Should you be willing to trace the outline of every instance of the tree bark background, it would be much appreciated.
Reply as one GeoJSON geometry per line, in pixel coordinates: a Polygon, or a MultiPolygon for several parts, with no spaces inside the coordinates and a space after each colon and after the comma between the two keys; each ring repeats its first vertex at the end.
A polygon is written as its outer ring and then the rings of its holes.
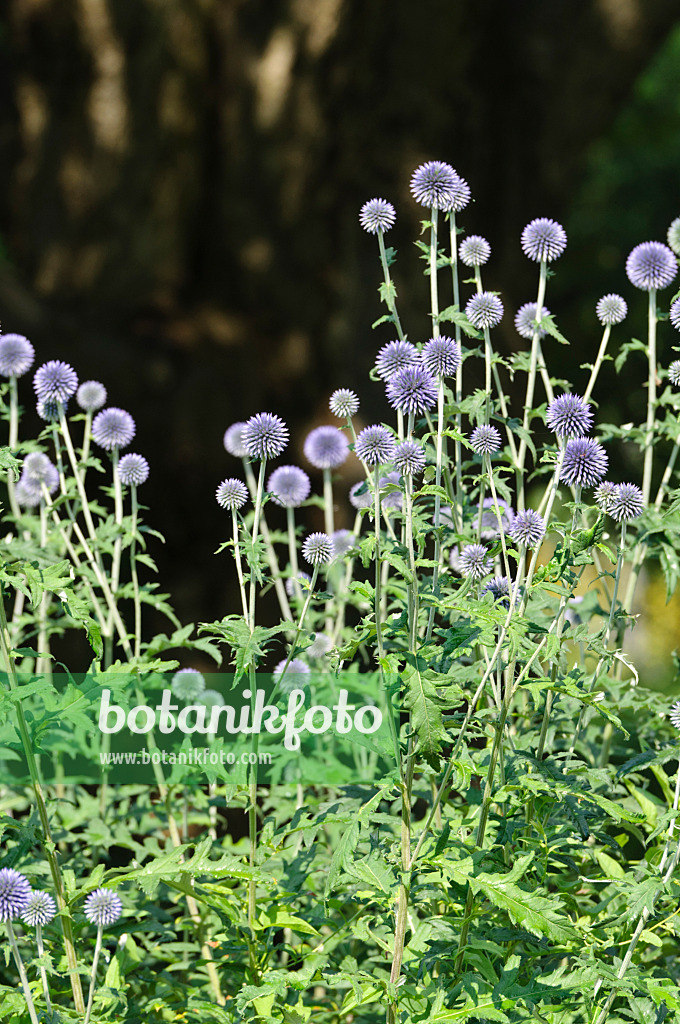
{"type": "MultiPolygon", "coordinates": [[[[566,217],[590,146],[611,124],[640,74],[679,18],[675,0],[502,0],[419,0],[92,0],[7,0],[1,22],[0,231],[7,255],[0,269],[0,312],[3,330],[26,333],[35,343],[39,362],[60,357],[72,363],[82,379],[102,379],[111,403],[130,409],[139,426],[133,448],[148,456],[153,470],[143,495],[151,507],[149,521],[165,533],[169,543],[159,557],[162,578],[184,619],[210,619],[232,610],[226,556],[211,556],[229,526],[213,499],[216,483],[239,470],[221,446],[228,424],[268,408],[289,421],[293,440],[285,461],[299,461],[305,431],[315,422],[328,421],[327,396],[338,385],[357,388],[368,420],[387,414],[379,388],[366,388],[366,375],[390,331],[369,326],[379,315],[377,246],[358,226],[358,209],[375,194],[395,202],[399,220],[388,241],[400,251],[395,271],[402,317],[414,341],[427,338],[427,288],[414,245],[422,212],[408,196],[410,173],[423,159],[446,159],[470,182],[475,202],[462,218],[466,229],[486,235],[494,252],[484,283],[502,291],[507,310],[501,339],[509,350],[516,345],[511,315],[535,293],[535,267],[521,256],[517,237],[531,216],[566,217]]],[[[576,351],[574,365],[589,357],[576,351]]]]}

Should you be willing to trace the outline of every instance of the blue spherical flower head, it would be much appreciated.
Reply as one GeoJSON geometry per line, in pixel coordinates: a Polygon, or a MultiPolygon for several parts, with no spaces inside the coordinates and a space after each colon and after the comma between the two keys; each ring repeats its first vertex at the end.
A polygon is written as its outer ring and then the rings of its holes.
{"type": "Polygon", "coordinates": [[[329,403],[330,411],[336,416],[341,419],[349,419],[354,416],[358,412],[360,404],[359,399],[355,392],[349,389],[337,389],[331,396],[329,403]]]}
{"type": "Polygon", "coordinates": [[[202,674],[197,670],[190,668],[185,668],[177,671],[173,676],[171,684],[172,693],[180,700],[186,702],[195,700],[201,696],[206,688],[205,680],[202,674]]]}
{"type": "Polygon", "coordinates": [[[389,380],[395,373],[409,365],[420,363],[420,356],[415,346],[405,341],[397,340],[388,343],[381,348],[378,353],[375,366],[378,374],[383,380],[389,380]]]}
{"type": "Polygon", "coordinates": [[[478,235],[471,235],[462,242],[460,246],[460,258],[462,263],[469,267],[475,267],[483,265],[487,262],[491,254],[491,248],[487,240],[478,235]]]}
{"type": "Polygon", "coordinates": [[[40,890],[33,890],[30,895],[27,907],[22,915],[22,920],[27,924],[33,927],[44,927],[53,919],[56,914],[57,908],[54,900],[47,892],[40,890]]]}
{"type": "Polygon", "coordinates": [[[274,414],[264,412],[255,415],[246,422],[242,432],[242,442],[248,456],[253,459],[272,459],[278,457],[288,444],[289,436],[288,428],[282,419],[274,414]]]}
{"type": "Polygon", "coordinates": [[[77,374],[69,364],[56,360],[51,360],[39,367],[34,376],[33,386],[38,400],[52,399],[63,404],[76,392],[78,385],[77,374]]]}
{"type": "Polygon", "coordinates": [[[489,292],[482,292],[472,297],[468,302],[465,309],[465,313],[468,320],[476,329],[493,328],[499,324],[503,316],[503,305],[499,297],[489,292]]]}
{"type": "Polygon", "coordinates": [[[135,453],[129,453],[122,457],[119,462],[117,468],[118,477],[123,485],[128,486],[139,486],[148,480],[149,473],[149,465],[147,460],[142,455],[135,453]]]}
{"type": "Polygon", "coordinates": [[[644,509],[644,496],[640,488],[631,483],[624,483],[616,486],[609,504],[608,513],[617,522],[629,521],[639,517],[644,509]]]}
{"type": "Polygon", "coordinates": [[[565,447],[565,453],[560,477],[561,481],[571,486],[591,487],[596,485],[606,473],[608,466],[608,458],[605,450],[601,444],[593,439],[585,437],[579,437],[568,440],[565,447]]]}
{"type": "Polygon", "coordinates": [[[469,203],[471,196],[471,190],[466,180],[459,173],[455,172],[455,181],[450,190],[451,194],[443,208],[447,212],[451,212],[456,213],[462,211],[469,203]]]}
{"type": "Polygon", "coordinates": [[[445,336],[429,339],[423,348],[421,355],[422,362],[428,372],[434,376],[449,377],[455,375],[461,362],[461,354],[460,349],[455,340],[445,336]]]}
{"type": "Polygon", "coordinates": [[[107,926],[116,922],[122,913],[122,902],[115,892],[107,888],[98,888],[88,895],[84,905],[84,913],[89,922],[101,927],[107,926]]]}
{"type": "Polygon", "coordinates": [[[248,491],[243,482],[236,478],[227,478],[220,483],[216,490],[216,499],[220,507],[232,511],[241,508],[248,498],[248,491]]]}
{"type": "Polygon", "coordinates": [[[408,366],[394,374],[387,382],[386,392],[388,401],[392,407],[406,413],[418,414],[433,408],[437,401],[437,381],[421,363],[408,366]]]}
{"type": "Polygon", "coordinates": [[[627,314],[627,304],[623,298],[619,295],[614,293],[609,293],[598,300],[596,307],[596,314],[600,322],[604,326],[611,326],[619,323],[623,321],[627,314]]]}
{"type": "Polygon", "coordinates": [[[0,922],[9,922],[21,916],[27,909],[31,893],[31,887],[27,878],[22,874],[11,868],[2,868],[0,872],[0,922]]]}
{"type": "MultiPolygon", "coordinates": [[[[514,321],[516,329],[521,336],[529,340],[532,340],[535,329],[534,323],[538,320],[537,313],[537,302],[528,302],[521,306],[516,315],[514,321]]],[[[550,316],[550,311],[542,305],[541,310],[541,319],[550,316]]],[[[543,328],[539,327],[538,332],[539,339],[545,338],[547,332],[543,328]]]]}
{"type": "Polygon", "coordinates": [[[426,463],[426,455],[425,450],[419,442],[411,439],[408,439],[398,444],[393,459],[393,463],[396,471],[403,476],[415,476],[422,472],[426,463]]]}
{"type": "Polygon", "coordinates": [[[673,301],[670,307],[669,314],[669,318],[672,325],[676,330],[680,330],[680,298],[673,301]]]}
{"type": "Polygon", "coordinates": [[[277,504],[290,508],[297,508],[308,498],[311,487],[310,479],[305,471],[296,466],[280,466],[270,475],[267,485],[267,491],[272,494],[277,504]]]}
{"type": "MultiPolygon", "coordinates": [[[[296,689],[304,689],[309,680],[310,670],[309,666],[300,659],[294,658],[289,663],[282,681],[279,686],[280,693],[287,694],[296,689]]],[[[279,682],[286,666],[286,659],[282,659],[275,667],[272,674],[275,682],[279,682]]]]}
{"type": "Polygon", "coordinates": [[[363,204],[359,216],[360,223],[363,229],[370,233],[376,234],[380,232],[384,233],[392,227],[396,220],[396,213],[392,204],[382,198],[375,198],[363,204]]]}
{"type": "Polygon", "coordinates": [[[482,596],[487,593],[491,593],[494,599],[503,601],[504,605],[508,608],[509,602],[505,598],[509,597],[510,589],[508,578],[505,576],[497,576],[485,584],[481,592],[482,596]]]}
{"type": "Polygon", "coordinates": [[[42,492],[41,485],[35,483],[27,480],[23,475],[15,485],[15,497],[20,507],[26,509],[39,507],[42,497],[42,492]]]}
{"type": "Polygon", "coordinates": [[[135,436],[136,428],[133,418],[127,411],[116,407],[111,407],[98,413],[92,424],[92,437],[96,444],[106,450],[110,451],[127,447],[135,436]]]}
{"type": "Polygon", "coordinates": [[[366,427],[359,433],[355,446],[355,452],[358,458],[369,466],[383,465],[392,461],[396,448],[393,434],[385,427],[381,425],[371,425],[366,427]]]}
{"type": "Polygon", "coordinates": [[[239,458],[245,458],[248,454],[243,442],[243,430],[246,426],[245,422],[239,421],[231,425],[225,432],[223,439],[224,446],[227,452],[233,456],[239,458]]]}
{"type": "Polygon", "coordinates": [[[349,500],[351,505],[357,510],[373,507],[373,497],[367,482],[364,480],[356,483],[352,486],[349,492],[349,500]]]}
{"type": "Polygon", "coordinates": [[[652,241],[639,244],[630,253],[626,262],[626,273],[632,284],[639,289],[649,291],[662,289],[668,286],[676,276],[677,270],[677,261],[675,255],[671,249],[662,243],[652,241]]]}
{"type": "Polygon", "coordinates": [[[611,501],[615,493],[617,485],[610,481],[604,481],[594,490],[594,499],[599,508],[604,512],[608,512],[611,501]]]}
{"type": "Polygon", "coordinates": [[[35,358],[34,348],[30,341],[22,335],[11,333],[0,336],[0,375],[7,377],[19,377],[25,374],[31,367],[35,358]]]}
{"type": "Polygon", "coordinates": [[[334,553],[334,560],[340,560],[355,549],[356,541],[356,537],[350,530],[344,529],[335,530],[332,536],[333,549],[334,553]]]}
{"type": "Polygon", "coordinates": [[[545,534],[546,526],[543,517],[536,511],[532,509],[518,511],[509,530],[510,536],[520,545],[532,548],[539,544],[545,534]]]}
{"type": "Polygon", "coordinates": [[[302,547],[302,552],[303,556],[307,562],[313,565],[318,565],[330,562],[332,560],[334,553],[332,538],[325,533],[321,532],[317,532],[309,535],[305,540],[302,547]]]}
{"type": "Polygon", "coordinates": [[[586,434],[591,428],[593,417],[592,409],[588,403],[578,395],[566,393],[556,398],[548,405],[546,416],[546,424],[561,439],[581,436],[586,434]]]}
{"type": "Polygon", "coordinates": [[[522,249],[527,257],[537,262],[551,262],[560,256],[565,250],[567,243],[567,236],[563,227],[557,222],[548,218],[538,218],[531,221],[522,231],[521,240],[522,249]]]}
{"type": "Polygon", "coordinates": [[[410,190],[415,200],[421,205],[439,210],[449,210],[456,199],[458,190],[458,176],[452,167],[447,163],[439,161],[430,161],[421,165],[414,171],[411,179],[410,190]]]}
{"type": "Polygon", "coordinates": [[[48,456],[41,452],[34,452],[27,455],[24,460],[22,468],[22,475],[29,481],[39,483],[46,482],[56,472],[56,468],[52,463],[48,456]]]}
{"type": "Polygon", "coordinates": [[[476,582],[480,580],[491,572],[493,567],[493,560],[489,557],[487,547],[477,544],[470,544],[463,548],[457,559],[457,565],[458,569],[464,577],[470,578],[476,582]]]}
{"type": "Polygon", "coordinates": [[[680,217],[674,219],[668,229],[667,236],[667,241],[669,246],[676,255],[680,256],[680,217]]]}
{"type": "Polygon", "coordinates": [[[479,455],[491,454],[499,449],[501,444],[501,436],[499,431],[492,425],[484,424],[475,428],[470,437],[470,444],[474,452],[479,455]]]}
{"type": "Polygon", "coordinates": [[[668,372],[668,378],[672,384],[676,386],[680,385],[680,360],[675,360],[669,365],[668,372]]]}
{"type": "Polygon", "coordinates": [[[336,468],[343,464],[349,455],[349,443],[345,433],[335,426],[319,426],[308,434],[304,444],[304,453],[309,463],[319,469],[327,469],[336,468]]]}
{"type": "Polygon", "coordinates": [[[97,411],[105,405],[107,398],[107,391],[104,385],[97,381],[91,380],[82,383],[79,387],[76,394],[76,399],[77,403],[81,409],[87,412],[97,411]]]}

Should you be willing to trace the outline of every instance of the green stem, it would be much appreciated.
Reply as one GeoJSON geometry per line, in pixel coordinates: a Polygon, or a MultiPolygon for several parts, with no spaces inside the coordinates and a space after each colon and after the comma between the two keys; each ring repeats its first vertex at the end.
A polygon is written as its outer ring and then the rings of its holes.
{"type": "Polygon", "coordinates": [[[244,618],[247,623],[248,620],[248,604],[245,591],[239,537],[238,521],[236,509],[232,509],[232,528],[233,534],[234,556],[235,561],[244,618]]]}
{"type": "Polygon", "coordinates": [[[606,351],[611,331],[611,325],[606,325],[603,334],[595,362],[593,365],[587,387],[583,395],[584,401],[588,401],[594,388],[606,351]]]}
{"type": "MultiPolygon", "coordinates": [[[[40,966],[40,972],[43,988],[43,992],[48,1013],[52,1014],[52,1007],[46,971],[44,966],[40,966]]],[[[44,946],[42,932],[42,925],[36,924],[36,943],[39,957],[43,959],[44,953],[44,946]]]]}
{"type": "Polygon", "coordinates": [[[7,931],[15,963],[19,973],[24,995],[32,1024],[38,1024],[38,1018],[33,1001],[28,980],[11,922],[9,919],[6,923],[7,931]]]}
{"type": "Polygon", "coordinates": [[[94,952],[88,1000],[84,1024],[89,1024],[94,995],[96,990],[96,975],[102,943],[103,929],[103,925],[98,925],[96,943],[94,952]]]}
{"type": "MultiPolygon", "coordinates": [[[[528,433],[531,419],[540,346],[540,328],[537,326],[532,335],[532,343],[523,418],[523,431],[528,433]]],[[[524,505],[524,467],[527,449],[527,443],[526,438],[521,438],[517,461],[517,479],[518,509],[522,509],[524,505]]],[[[537,323],[540,323],[545,296],[547,276],[547,265],[546,261],[541,261],[540,265],[536,315],[537,323]]]]}
{"type": "Polygon", "coordinates": [[[132,536],[130,547],[130,559],[131,575],[133,586],[134,614],[134,658],[139,658],[141,651],[141,602],[136,557],[136,545],[138,514],[137,486],[132,482],[131,489],[132,522],[131,527],[132,536]]]}
{"type": "MultiPolygon", "coordinates": [[[[261,460],[255,500],[255,510],[251,541],[254,557],[254,551],[258,536],[264,489],[264,485],[266,464],[266,459],[261,460]]],[[[251,632],[255,629],[256,578],[255,567],[251,565],[250,578],[249,609],[249,621],[251,632]]]]}
{"type": "MultiPolygon", "coordinates": [[[[451,211],[449,215],[452,280],[454,306],[460,311],[460,300],[458,271],[457,230],[455,211],[451,211]]],[[[455,491],[455,509],[453,513],[454,523],[462,523],[463,516],[462,501],[462,470],[461,445],[460,441],[456,440],[454,449],[456,486],[455,491]]],[[[457,369],[455,381],[455,398],[458,409],[463,400],[463,354],[461,344],[461,331],[460,324],[455,323],[455,340],[461,355],[460,363],[457,369]]],[[[457,411],[455,422],[456,429],[459,435],[462,431],[462,414],[457,411]]]]}
{"type": "MultiPolygon", "coordinates": [[[[19,413],[17,383],[16,376],[12,375],[9,379],[10,418],[9,427],[9,446],[12,453],[16,450],[18,443],[18,431],[19,413]]],[[[14,474],[10,468],[7,472],[7,483],[10,508],[15,520],[19,518],[21,513],[16,500],[14,474]]]]}
{"type": "Polygon", "coordinates": [[[399,340],[406,340],[398,314],[395,300],[392,294],[396,295],[396,291],[391,280],[384,242],[383,232],[378,230],[377,234],[381,261],[386,289],[386,303],[394,320],[399,340]]]}
{"type": "MultiPolygon", "coordinates": [[[[260,526],[265,544],[267,559],[282,615],[285,620],[289,622],[293,618],[286,592],[284,583],[281,577],[275,550],[273,546],[264,511],[261,511],[260,526]]],[[[243,465],[247,483],[252,500],[255,501],[257,492],[257,483],[249,461],[244,457],[243,465]]]]}
{"type": "Polygon", "coordinates": [[[656,290],[649,291],[648,320],[648,381],[647,414],[644,448],[643,483],[642,487],[645,506],[649,503],[652,479],[653,459],[654,420],[656,405],[656,381],[657,377],[656,354],[656,327],[657,323],[656,290]]]}

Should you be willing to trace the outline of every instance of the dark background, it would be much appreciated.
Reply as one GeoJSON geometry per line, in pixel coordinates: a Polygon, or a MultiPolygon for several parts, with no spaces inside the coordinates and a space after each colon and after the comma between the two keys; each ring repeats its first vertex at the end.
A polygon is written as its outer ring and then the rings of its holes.
{"type": "MultiPolygon", "coordinates": [[[[236,609],[227,555],[212,557],[228,526],[213,497],[218,482],[241,471],[221,446],[226,426],[266,408],[285,417],[294,439],[284,461],[299,461],[305,432],[314,423],[331,421],[326,401],[336,386],[353,386],[362,397],[364,422],[386,414],[381,388],[366,381],[377,349],[391,334],[369,326],[381,314],[376,291],[380,278],[376,241],[360,229],[357,217],[361,204],[377,194],[395,203],[399,219],[388,241],[400,251],[395,271],[401,317],[412,340],[427,340],[427,286],[414,244],[422,211],[408,196],[410,173],[424,159],[447,160],[469,181],[475,201],[459,219],[467,231],[485,234],[494,249],[484,285],[501,290],[507,313],[495,340],[508,352],[520,343],[511,322],[518,305],[535,298],[536,270],[519,249],[521,227],[534,216],[551,216],[565,224],[570,242],[546,301],[573,347],[571,353],[549,342],[548,357],[578,386],[600,340],[593,304],[603,292],[618,291],[628,299],[632,314],[616,335],[620,341],[645,331],[645,296],[635,293],[623,274],[626,254],[638,241],[660,239],[680,209],[680,14],[676,0],[474,0],[223,0],[6,0],[1,17],[0,103],[0,309],[3,330],[24,333],[35,343],[39,362],[58,357],[108,386],[110,403],[129,409],[139,425],[133,448],[149,457],[152,475],[143,492],[151,521],[168,539],[157,555],[162,580],[183,620],[211,620],[236,609]]],[[[643,418],[645,364],[639,356],[622,383],[606,367],[599,390],[603,420],[643,418]]],[[[662,360],[668,361],[672,339],[667,325],[660,329],[662,360]]],[[[30,406],[28,377],[20,394],[30,406]]]]}

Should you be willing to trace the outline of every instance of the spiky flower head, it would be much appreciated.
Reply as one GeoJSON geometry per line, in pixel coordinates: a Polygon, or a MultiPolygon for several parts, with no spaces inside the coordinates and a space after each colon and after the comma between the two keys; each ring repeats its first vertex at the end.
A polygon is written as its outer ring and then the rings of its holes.
{"type": "Polygon", "coordinates": [[[171,684],[172,693],[180,700],[185,701],[191,701],[195,700],[202,695],[206,688],[204,676],[197,670],[190,668],[183,668],[174,673],[171,684]]]}
{"type": "Polygon", "coordinates": [[[537,262],[551,262],[560,256],[565,250],[567,243],[567,236],[563,227],[557,222],[548,218],[535,218],[522,230],[521,245],[524,252],[527,257],[537,262]]]}
{"type": "Polygon", "coordinates": [[[55,399],[49,398],[37,400],[36,409],[38,416],[46,422],[51,423],[59,421],[62,411],[66,412],[67,403],[62,403],[55,399]]]}
{"type": "Polygon", "coordinates": [[[668,372],[668,378],[674,386],[680,385],[680,360],[675,360],[669,365],[668,372]]]}
{"type": "Polygon", "coordinates": [[[600,322],[604,326],[611,326],[619,323],[623,321],[627,314],[627,303],[621,296],[615,293],[609,293],[600,298],[596,305],[596,314],[600,322]]]}
{"type": "Polygon", "coordinates": [[[22,920],[30,926],[36,927],[38,926],[43,927],[49,923],[56,914],[57,908],[54,900],[47,892],[40,890],[33,890],[30,895],[27,907],[22,915],[22,920]]]}
{"type": "Polygon", "coordinates": [[[347,529],[337,529],[332,535],[332,540],[334,556],[335,561],[343,558],[355,548],[356,538],[355,534],[351,531],[347,529]]]}
{"type": "Polygon", "coordinates": [[[482,292],[473,296],[468,302],[465,309],[466,316],[470,323],[477,329],[492,328],[499,324],[503,316],[503,305],[499,297],[489,292],[482,292]]]}
{"type": "Polygon", "coordinates": [[[310,673],[310,669],[308,665],[300,659],[292,658],[286,670],[287,659],[284,659],[277,664],[272,673],[275,682],[279,683],[279,689],[283,694],[287,694],[296,689],[304,689],[307,684],[310,673]],[[285,675],[282,674],[286,668],[285,675]]]}
{"type": "Polygon", "coordinates": [[[135,436],[136,428],[134,420],[128,412],[116,407],[110,407],[99,412],[94,419],[92,425],[92,437],[96,444],[108,451],[127,447],[135,436]]]}
{"type": "Polygon", "coordinates": [[[373,504],[373,496],[365,480],[356,483],[350,488],[349,495],[349,500],[353,507],[358,510],[365,508],[370,508],[373,504]]]}
{"type": "Polygon", "coordinates": [[[422,445],[418,442],[412,439],[408,439],[398,444],[393,459],[393,463],[396,470],[403,476],[414,476],[422,472],[426,463],[426,454],[422,445]]]}
{"type": "Polygon", "coordinates": [[[280,466],[270,475],[267,485],[267,491],[273,494],[276,503],[288,508],[299,507],[309,496],[311,485],[309,477],[305,471],[296,466],[280,466]]]}
{"type": "Polygon", "coordinates": [[[469,203],[471,196],[471,192],[468,182],[459,174],[455,172],[455,181],[452,187],[450,197],[443,209],[448,212],[452,212],[456,213],[462,211],[469,203]]]}
{"type": "Polygon", "coordinates": [[[433,407],[437,401],[437,381],[421,362],[404,367],[388,380],[386,388],[387,399],[392,407],[406,413],[421,413],[433,407]]]}
{"type": "Polygon", "coordinates": [[[43,485],[51,495],[56,491],[59,485],[59,474],[57,469],[46,456],[41,453],[33,453],[24,460],[22,476],[17,484],[17,489],[20,489],[19,503],[27,507],[34,507],[38,505],[43,497],[43,485]],[[41,459],[35,459],[39,455],[41,459]]]}
{"type": "Polygon", "coordinates": [[[25,477],[21,477],[15,486],[15,495],[17,502],[21,508],[35,508],[40,505],[42,494],[41,486],[34,482],[28,481],[25,477]]]}
{"type": "Polygon", "coordinates": [[[491,572],[493,567],[493,561],[488,554],[488,550],[484,545],[476,544],[471,544],[464,547],[460,553],[457,560],[457,566],[462,575],[476,581],[480,580],[491,572]]]}
{"type": "Polygon", "coordinates": [[[136,453],[130,453],[123,456],[120,460],[118,464],[117,470],[120,481],[126,486],[139,486],[148,480],[149,473],[149,464],[145,457],[136,453]]]}
{"type": "Polygon", "coordinates": [[[545,534],[546,526],[544,519],[538,512],[532,509],[525,509],[517,512],[508,534],[519,544],[528,547],[534,547],[539,544],[545,534]]]}
{"type": "Polygon", "coordinates": [[[421,353],[422,362],[429,373],[435,376],[448,377],[455,375],[461,362],[461,355],[460,348],[454,340],[445,336],[441,336],[429,340],[424,346],[421,353]]]}
{"type": "Polygon", "coordinates": [[[594,499],[599,508],[604,512],[608,512],[612,500],[616,490],[617,485],[610,481],[604,481],[594,490],[594,499]]]}
{"type": "Polygon", "coordinates": [[[638,244],[630,253],[626,262],[626,273],[632,284],[639,289],[648,291],[662,289],[668,286],[676,276],[677,270],[677,260],[672,250],[662,243],[651,241],[638,244]]]}
{"type": "MultiPolygon", "coordinates": [[[[515,316],[514,322],[516,329],[521,336],[531,341],[535,330],[534,323],[538,320],[537,313],[537,302],[527,302],[520,307],[515,316]]],[[[541,319],[550,316],[550,311],[542,305],[541,310],[541,319]]],[[[539,339],[545,338],[547,332],[540,326],[538,332],[539,339]]]]}
{"type": "MultiPolygon", "coordinates": [[[[481,596],[490,592],[495,600],[502,600],[508,597],[510,592],[509,582],[507,576],[497,576],[486,583],[482,589],[481,596]]],[[[507,605],[507,601],[503,602],[507,605]]]]}
{"type": "Polygon", "coordinates": [[[278,457],[288,444],[289,434],[287,426],[279,416],[265,411],[252,416],[246,423],[242,432],[242,442],[248,456],[253,459],[272,459],[278,457]]]}
{"type": "Polygon", "coordinates": [[[309,584],[311,581],[311,576],[307,573],[301,570],[296,577],[289,577],[286,581],[285,587],[287,595],[291,598],[296,597],[296,584],[304,583],[309,584]]]}
{"type": "Polygon", "coordinates": [[[374,198],[363,205],[360,211],[359,218],[362,228],[368,232],[375,234],[389,230],[394,224],[396,220],[396,213],[392,204],[382,198],[374,198]]]}
{"type": "Polygon", "coordinates": [[[410,185],[411,192],[415,200],[421,205],[439,210],[449,210],[456,199],[458,192],[458,176],[453,168],[447,163],[439,161],[430,161],[421,165],[413,172],[410,185]]]}
{"type": "Polygon", "coordinates": [[[668,229],[667,236],[667,241],[670,248],[674,251],[676,255],[680,256],[680,217],[674,219],[668,229]]]}
{"type": "Polygon", "coordinates": [[[318,631],[314,636],[313,642],[306,648],[305,652],[309,657],[316,658],[321,658],[326,656],[331,650],[333,646],[332,638],[326,634],[318,631]]]}
{"type": "Polygon", "coordinates": [[[396,340],[387,343],[380,349],[376,358],[375,368],[379,376],[384,380],[389,380],[395,373],[409,365],[420,363],[420,356],[415,346],[408,342],[400,340],[396,340]]]}
{"type": "Polygon", "coordinates": [[[248,453],[243,443],[243,430],[246,425],[242,420],[234,423],[225,431],[223,439],[224,447],[228,453],[235,457],[240,458],[247,457],[248,453]]]}
{"type": "Polygon", "coordinates": [[[244,483],[237,478],[227,478],[220,483],[216,490],[216,499],[221,508],[233,511],[241,508],[248,498],[248,491],[244,483]]]}
{"type": "Polygon", "coordinates": [[[329,403],[330,411],[336,416],[341,419],[348,419],[354,416],[358,412],[360,404],[359,399],[355,392],[350,389],[337,389],[331,396],[329,403]]]}
{"type": "Polygon", "coordinates": [[[487,240],[478,235],[471,235],[462,242],[459,250],[461,262],[469,267],[475,267],[483,265],[487,262],[491,254],[491,248],[487,240]]]}
{"type": "Polygon", "coordinates": [[[307,536],[302,547],[302,552],[303,556],[307,562],[313,565],[318,565],[332,561],[334,555],[333,542],[330,536],[322,532],[316,532],[307,536]]]}
{"type": "Polygon", "coordinates": [[[122,913],[122,902],[118,895],[108,888],[98,888],[88,895],[84,905],[84,913],[89,922],[100,927],[108,926],[116,922],[122,913]]]}
{"type": "MultiPolygon", "coordinates": [[[[669,712],[669,719],[672,725],[678,730],[680,730],[680,701],[677,701],[671,708],[669,712]]],[[[680,226],[680,218],[678,218],[678,222],[680,226]]]]}
{"type": "Polygon", "coordinates": [[[12,333],[0,335],[0,375],[7,377],[19,377],[25,374],[33,364],[35,356],[34,347],[28,339],[21,335],[12,333]]]}
{"type": "Polygon", "coordinates": [[[379,479],[379,490],[387,492],[381,498],[381,507],[385,515],[389,517],[396,511],[401,511],[403,507],[403,493],[401,487],[401,478],[399,472],[390,472],[379,479]]]}
{"type": "Polygon", "coordinates": [[[2,868],[0,872],[0,922],[7,922],[19,917],[26,911],[30,899],[31,887],[27,878],[22,874],[11,868],[2,868]]]}
{"type": "Polygon", "coordinates": [[[76,401],[80,408],[87,412],[100,410],[105,404],[107,399],[107,391],[104,385],[97,381],[93,380],[89,380],[82,383],[78,388],[76,395],[76,401]]]}
{"type": "Polygon", "coordinates": [[[22,468],[22,474],[28,481],[38,483],[47,482],[57,472],[55,467],[47,455],[41,452],[34,452],[27,455],[24,460],[22,468]]]}
{"type": "Polygon", "coordinates": [[[488,424],[483,424],[475,428],[470,437],[470,444],[474,452],[479,455],[491,454],[499,449],[501,444],[501,435],[497,428],[488,424]]]}
{"type": "Polygon", "coordinates": [[[608,466],[608,459],[605,449],[599,442],[587,437],[578,437],[567,440],[560,478],[562,482],[572,486],[578,486],[591,487],[598,483],[606,473],[608,466]]]}
{"type": "Polygon", "coordinates": [[[359,433],[355,446],[355,453],[363,462],[370,466],[382,465],[392,461],[396,447],[394,437],[389,429],[381,425],[369,425],[359,433]]]}
{"type": "Polygon", "coordinates": [[[33,386],[38,400],[52,399],[61,403],[65,402],[76,392],[78,385],[78,378],[76,373],[70,365],[62,361],[52,360],[41,365],[34,375],[33,386]]]}
{"type": "Polygon", "coordinates": [[[591,406],[577,394],[566,393],[555,398],[548,406],[546,414],[546,424],[561,439],[581,436],[586,434],[591,428],[593,417],[591,406]]]}
{"type": "Polygon", "coordinates": [[[669,312],[669,318],[672,325],[676,330],[680,330],[680,298],[676,298],[671,304],[669,312]]]}
{"type": "Polygon", "coordinates": [[[346,434],[337,427],[324,425],[314,429],[307,435],[304,445],[304,454],[308,461],[318,469],[325,469],[336,468],[343,464],[349,455],[349,444],[346,434]]]}
{"type": "Polygon", "coordinates": [[[644,509],[644,496],[640,488],[631,483],[623,483],[616,486],[610,501],[608,511],[609,515],[617,522],[629,521],[639,517],[644,509]]]}

